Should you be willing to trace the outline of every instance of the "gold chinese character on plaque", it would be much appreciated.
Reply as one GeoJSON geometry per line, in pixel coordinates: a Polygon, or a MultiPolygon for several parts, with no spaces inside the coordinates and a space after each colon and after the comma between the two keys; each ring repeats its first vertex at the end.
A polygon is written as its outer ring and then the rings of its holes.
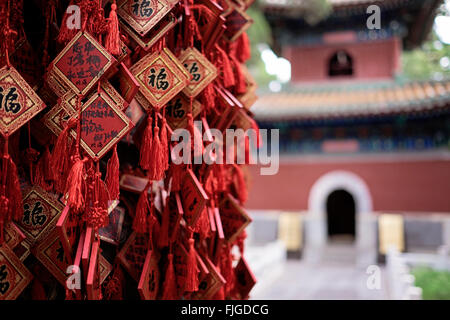
{"type": "Polygon", "coordinates": [[[197,95],[209,84],[217,77],[217,70],[215,66],[207,59],[195,48],[188,48],[182,52],[179,58],[181,62],[191,75],[191,80],[189,84],[184,88],[183,93],[190,97],[194,97],[197,95]]]}
{"type": "Polygon", "coordinates": [[[175,5],[179,1],[175,0],[118,0],[117,12],[120,18],[126,22],[137,33],[142,36],[146,35],[175,5]]]}
{"type": "Polygon", "coordinates": [[[158,109],[162,107],[189,84],[191,77],[187,71],[174,55],[166,47],[161,51],[148,54],[129,69],[141,86],[136,98],[140,104],[139,94],[141,94],[153,107],[158,109]]]}
{"type": "Polygon", "coordinates": [[[0,69],[0,132],[4,137],[9,136],[17,130],[42,110],[46,107],[44,103],[35,92],[22,77],[17,70],[12,67],[5,66],[0,69]]]}

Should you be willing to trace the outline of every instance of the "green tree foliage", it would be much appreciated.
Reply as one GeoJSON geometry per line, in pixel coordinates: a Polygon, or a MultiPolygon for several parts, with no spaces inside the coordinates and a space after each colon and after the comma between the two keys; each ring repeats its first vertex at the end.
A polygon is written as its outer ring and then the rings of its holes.
{"type": "MultiPolygon", "coordinates": [[[[440,40],[435,31],[433,30],[428,41],[424,43],[421,47],[411,51],[405,51],[402,56],[403,70],[401,77],[407,80],[425,80],[434,79],[438,80],[446,78],[450,78],[450,68],[447,64],[450,58],[450,46],[440,40]]],[[[440,8],[437,16],[448,16],[450,15],[444,4],[440,8]]]]}
{"type": "Polygon", "coordinates": [[[412,273],[415,277],[415,285],[423,289],[423,300],[450,300],[450,271],[445,271],[435,270],[431,268],[427,267],[418,267],[414,269],[413,268],[412,273]]]}

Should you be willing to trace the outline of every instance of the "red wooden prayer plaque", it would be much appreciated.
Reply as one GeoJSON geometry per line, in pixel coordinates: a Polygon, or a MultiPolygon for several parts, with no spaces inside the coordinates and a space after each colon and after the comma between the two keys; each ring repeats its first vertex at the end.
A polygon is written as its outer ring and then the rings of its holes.
{"type": "Polygon", "coordinates": [[[137,101],[145,108],[149,108],[141,103],[143,96],[153,107],[158,109],[162,107],[184,88],[189,83],[191,76],[175,56],[171,53],[169,49],[165,48],[160,52],[149,53],[138,62],[132,66],[130,70],[140,84],[140,89],[136,97],[137,101]]]}
{"type": "Polygon", "coordinates": [[[122,95],[124,100],[128,103],[132,101],[136,94],[139,90],[140,86],[136,79],[134,77],[124,63],[119,64],[119,79],[121,95],[122,95]]]}
{"type": "Polygon", "coordinates": [[[43,116],[42,121],[57,137],[64,128],[65,124],[72,116],[76,114],[76,101],[73,103],[71,103],[72,98],[76,100],[76,96],[71,90],[62,97],[60,103],[56,104],[52,109],[43,116]]]}
{"type": "Polygon", "coordinates": [[[0,300],[15,300],[31,281],[33,276],[14,253],[5,243],[0,248],[0,300]]]}
{"type": "Polygon", "coordinates": [[[29,121],[38,113],[46,107],[44,103],[36,93],[13,67],[4,66],[0,70],[0,133],[6,137],[11,135],[23,125],[29,121]]]}
{"type": "Polygon", "coordinates": [[[181,243],[175,242],[173,248],[173,261],[175,273],[178,292],[178,295],[181,296],[184,292],[186,276],[187,276],[187,264],[188,252],[181,243]]]}
{"type": "Polygon", "coordinates": [[[138,194],[139,194],[144,190],[148,183],[148,179],[144,177],[140,177],[130,174],[123,174],[120,179],[120,188],[124,190],[138,194]]]}
{"type": "Polygon", "coordinates": [[[105,48],[100,45],[89,33],[80,31],[67,45],[59,54],[50,65],[50,73],[52,73],[69,87],[78,95],[85,95],[97,82],[102,76],[116,61],[105,48]]]}
{"type": "Polygon", "coordinates": [[[117,14],[139,34],[144,37],[173,7],[178,1],[176,0],[131,0],[133,1],[125,0],[118,0],[117,14]]]}
{"type": "Polygon", "coordinates": [[[191,80],[187,86],[183,89],[183,93],[184,93],[189,97],[195,97],[209,84],[217,77],[217,70],[215,66],[202,54],[198,50],[194,48],[189,48],[184,50],[179,57],[180,62],[181,62],[191,75],[191,80]]]}
{"type": "Polygon", "coordinates": [[[78,216],[74,212],[70,211],[69,206],[65,206],[56,224],[56,229],[63,246],[65,253],[70,262],[73,256],[74,247],[77,242],[78,237],[80,230],[78,220],[78,216]]]}
{"type": "Polygon", "coordinates": [[[86,289],[88,300],[100,300],[101,295],[100,276],[99,268],[100,248],[100,242],[95,240],[92,246],[92,251],[90,257],[89,266],[87,276],[86,285],[86,289]]]}
{"type": "Polygon", "coordinates": [[[249,267],[244,257],[241,257],[234,271],[235,272],[236,280],[234,289],[237,296],[236,298],[241,300],[243,299],[247,299],[250,292],[256,283],[256,279],[249,267]]]}
{"type": "Polygon", "coordinates": [[[139,281],[142,269],[144,265],[148,249],[149,240],[148,238],[148,234],[142,234],[133,232],[128,239],[117,256],[117,257],[123,266],[132,277],[134,280],[139,281]]]}
{"type": "Polygon", "coordinates": [[[52,232],[63,209],[63,205],[58,200],[57,196],[49,193],[37,186],[35,186],[24,192],[23,201],[23,205],[24,213],[22,219],[18,222],[18,226],[26,236],[28,242],[32,245],[52,232]]]}
{"type": "Polygon", "coordinates": [[[5,225],[3,232],[4,230],[4,240],[6,244],[9,248],[13,249],[21,243],[26,237],[24,233],[19,229],[15,223],[11,222],[10,222],[5,225]]]}
{"type": "Polygon", "coordinates": [[[230,8],[229,12],[226,17],[226,29],[223,36],[227,40],[232,42],[236,40],[240,35],[250,27],[254,20],[243,10],[236,5],[230,2],[230,8]]]}
{"type": "Polygon", "coordinates": [[[66,282],[68,275],[66,274],[67,268],[70,264],[67,259],[65,255],[63,247],[58,235],[55,229],[53,232],[48,235],[45,239],[37,244],[38,245],[31,250],[33,254],[47,269],[58,281],[61,285],[66,286],[66,282]]]}
{"type": "Polygon", "coordinates": [[[146,257],[138,285],[138,290],[142,300],[155,300],[157,296],[159,289],[160,274],[158,266],[159,258],[159,254],[154,250],[148,250],[146,257]]]}
{"type": "Polygon", "coordinates": [[[250,73],[247,68],[244,64],[241,64],[241,69],[245,77],[246,88],[247,88],[246,92],[242,94],[237,96],[237,98],[248,111],[251,107],[257,99],[258,98],[256,94],[257,84],[253,77],[250,73]]]}
{"type": "MultiPolygon", "coordinates": [[[[95,94],[83,105],[82,110],[81,135],[80,144],[93,160],[98,160],[114,146],[124,136],[130,131],[133,125],[130,119],[121,111],[110,97],[103,90],[95,94]]],[[[76,130],[72,129],[71,134],[76,138],[76,130]]]]}
{"type": "Polygon", "coordinates": [[[114,245],[118,245],[120,240],[123,222],[125,214],[125,209],[119,206],[118,206],[113,209],[109,215],[109,224],[103,228],[99,229],[99,236],[101,240],[110,243],[114,245]]]}
{"type": "Polygon", "coordinates": [[[183,181],[182,191],[181,191],[183,207],[184,215],[184,219],[189,226],[194,226],[198,219],[201,213],[204,209],[209,198],[192,170],[188,169],[184,180],[183,181]]]}
{"type": "Polygon", "coordinates": [[[86,280],[87,278],[88,273],[89,269],[89,265],[91,260],[91,251],[93,246],[94,240],[95,234],[94,236],[94,231],[92,227],[87,227],[84,236],[83,246],[81,260],[81,264],[83,272],[86,280]]]}
{"type": "Polygon", "coordinates": [[[199,290],[193,294],[192,298],[194,299],[203,300],[212,299],[214,296],[226,282],[226,281],[220,273],[215,265],[211,261],[207,256],[202,256],[202,257],[209,272],[205,278],[201,280],[199,286],[199,290]]]}
{"type": "Polygon", "coordinates": [[[13,249],[14,253],[19,259],[19,260],[23,262],[29,255],[31,252],[31,248],[28,242],[24,241],[19,244],[13,249]]]}
{"type": "Polygon", "coordinates": [[[220,207],[220,216],[225,237],[230,244],[234,243],[234,242],[239,235],[252,220],[251,219],[235,198],[230,195],[226,195],[228,196],[221,202],[220,207]]]}
{"type": "Polygon", "coordinates": [[[112,270],[112,266],[108,261],[103,255],[100,255],[99,262],[99,268],[100,280],[100,284],[102,284],[111,272],[112,270]]]}
{"type": "Polygon", "coordinates": [[[121,21],[120,25],[122,30],[123,30],[140,46],[147,51],[154,45],[164,36],[177,24],[177,20],[173,14],[169,13],[144,36],[139,35],[131,28],[125,23],[121,21]]]}
{"type": "Polygon", "coordinates": [[[181,198],[179,194],[179,192],[173,192],[175,193],[171,194],[168,200],[169,212],[169,238],[170,242],[174,242],[178,233],[178,230],[181,218],[183,217],[183,210],[181,198]]]}
{"type": "MultiPolygon", "coordinates": [[[[172,130],[175,130],[179,128],[186,128],[188,122],[187,115],[189,111],[190,107],[190,102],[184,94],[180,93],[170,101],[167,104],[165,108],[167,113],[165,114],[167,122],[172,130]]],[[[194,99],[192,105],[192,114],[194,119],[201,112],[202,108],[201,103],[194,99]]]]}

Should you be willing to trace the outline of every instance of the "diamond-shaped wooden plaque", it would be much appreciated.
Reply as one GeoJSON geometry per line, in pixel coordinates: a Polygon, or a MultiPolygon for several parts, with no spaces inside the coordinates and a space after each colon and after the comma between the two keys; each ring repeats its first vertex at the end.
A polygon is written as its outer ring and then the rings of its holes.
{"type": "Polygon", "coordinates": [[[191,77],[187,71],[174,55],[166,47],[160,52],[149,53],[133,66],[130,70],[140,84],[140,90],[136,97],[138,101],[139,92],[154,108],[160,109],[163,106],[188,85],[191,77]]]}
{"type": "Polygon", "coordinates": [[[0,247],[0,300],[15,300],[31,281],[33,277],[29,271],[9,247],[5,244],[0,247]]]}
{"type": "Polygon", "coordinates": [[[76,114],[75,104],[72,104],[69,99],[74,98],[76,101],[76,96],[71,90],[62,97],[61,101],[52,108],[43,116],[42,121],[57,137],[65,126],[65,124],[72,116],[76,114]]]}
{"type": "Polygon", "coordinates": [[[195,224],[206,205],[207,200],[209,200],[207,195],[202,186],[195,175],[192,170],[188,169],[183,183],[181,192],[184,215],[184,218],[188,225],[191,226],[195,225],[195,224]]]}
{"type": "Polygon", "coordinates": [[[240,299],[244,299],[248,298],[249,293],[256,283],[256,279],[248,265],[244,257],[241,257],[234,271],[236,279],[235,288],[236,294],[239,295],[235,298],[240,299]]]}
{"type": "Polygon", "coordinates": [[[26,237],[24,233],[19,229],[15,223],[11,222],[10,222],[5,225],[4,230],[4,240],[6,244],[9,248],[13,249],[21,243],[26,237]]]}
{"type": "Polygon", "coordinates": [[[45,108],[45,104],[36,93],[13,67],[4,66],[4,67],[0,69],[0,133],[6,137],[11,135],[23,125],[34,117],[38,113],[45,108]]]}
{"type": "MultiPolygon", "coordinates": [[[[167,113],[165,115],[167,122],[172,130],[175,130],[179,128],[186,128],[188,119],[187,120],[187,115],[189,111],[190,105],[190,101],[185,96],[185,95],[180,93],[174,98],[168,102],[165,108],[167,113]]],[[[194,119],[201,112],[202,108],[201,103],[196,100],[193,100],[192,107],[192,114],[194,119]]]]}
{"type": "Polygon", "coordinates": [[[159,254],[154,250],[148,250],[146,257],[138,285],[138,289],[140,296],[143,300],[155,300],[159,290],[160,274],[158,266],[159,254]]]}
{"type": "Polygon", "coordinates": [[[78,95],[86,95],[102,76],[116,61],[103,46],[102,46],[88,33],[80,31],[67,45],[54,60],[51,65],[51,72],[74,91],[78,95]]]}
{"type": "Polygon", "coordinates": [[[59,238],[56,229],[46,237],[43,241],[39,242],[37,246],[32,249],[33,254],[48,270],[58,281],[61,285],[66,286],[66,282],[68,275],[66,274],[67,268],[69,264],[64,251],[62,243],[59,238]]]}
{"type": "Polygon", "coordinates": [[[230,10],[226,17],[226,29],[223,35],[225,39],[231,42],[235,41],[240,35],[250,27],[253,22],[253,20],[244,10],[240,8],[236,5],[230,2],[230,10]]]}
{"type": "Polygon", "coordinates": [[[23,198],[23,207],[24,213],[22,219],[18,222],[18,226],[27,237],[27,241],[32,245],[42,238],[46,237],[54,228],[57,220],[63,209],[62,204],[58,201],[57,197],[47,192],[38,186],[35,186],[25,192],[23,198]]]}
{"type": "Polygon", "coordinates": [[[137,281],[139,281],[141,272],[144,265],[148,249],[148,243],[149,239],[148,234],[142,234],[134,232],[129,236],[126,242],[117,256],[117,258],[130,275],[137,281]]]}
{"type": "Polygon", "coordinates": [[[183,89],[183,93],[190,97],[194,97],[197,95],[209,84],[217,77],[217,68],[203,55],[195,48],[189,48],[184,50],[179,57],[180,62],[181,62],[191,75],[191,80],[189,84],[183,89]]]}
{"type": "Polygon", "coordinates": [[[118,15],[129,25],[133,28],[135,32],[142,36],[146,35],[174,6],[179,1],[175,0],[119,0],[118,2],[117,11],[118,15]]]}
{"type": "Polygon", "coordinates": [[[228,196],[221,202],[219,210],[220,210],[220,217],[225,237],[230,244],[233,244],[236,239],[245,228],[252,220],[248,215],[245,210],[241,207],[236,199],[230,195],[226,195],[228,196]]]}
{"type": "Polygon", "coordinates": [[[120,21],[121,29],[125,31],[137,44],[147,51],[154,45],[155,45],[158,40],[165,35],[177,24],[177,21],[173,14],[168,14],[157,24],[144,36],[141,36],[138,34],[124,22],[120,21]]]}
{"type": "MultiPolygon", "coordinates": [[[[129,118],[123,113],[112,99],[102,90],[94,95],[82,106],[81,125],[81,131],[80,144],[93,160],[98,160],[106,153],[124,136],[131,130],[133,124],[129,118]]],[[[70,132],[75,139],[76,132],[74,129],[70,132]]]]}

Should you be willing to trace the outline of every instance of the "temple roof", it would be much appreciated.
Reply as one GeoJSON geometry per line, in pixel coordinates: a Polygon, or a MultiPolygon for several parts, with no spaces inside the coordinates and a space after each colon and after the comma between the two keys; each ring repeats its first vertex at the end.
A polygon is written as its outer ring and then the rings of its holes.
{"type": "Polygon", "coordinates": [[[361,31],[374,31],[367,29],[366,22],[368,16],[367,11],[368,6],[374,4],[379,6],[381,10],[382,29],[387,32],[403,38],[406,49],[414,48],[420,45],[427,37],[431,30],[437,9],[443,0],[328,0],[333,8],[329,16],[315,25],[310,25],[302,18],[305,8],[305,0],[263,0],[260,4],[272,29],[274,42],[274,48],[277,52],[283,45],[302,45],[305,41],[310,42],[312,38],[320,38],[323,33],[348,30],[361,31]]]}
{"type": "Polygon", "coordinates": [[[323,118],[365,116],[401,113],[409,113],[443,109],[450,106],[450,80],[440,81],[412,82],[401,83],[393,81],[361,83],[332,83],[316,85],[303,85],[299,87],[293,86],[282,92],[263,94],[251,109],[257,120],[268,121],[323,118]]]}

